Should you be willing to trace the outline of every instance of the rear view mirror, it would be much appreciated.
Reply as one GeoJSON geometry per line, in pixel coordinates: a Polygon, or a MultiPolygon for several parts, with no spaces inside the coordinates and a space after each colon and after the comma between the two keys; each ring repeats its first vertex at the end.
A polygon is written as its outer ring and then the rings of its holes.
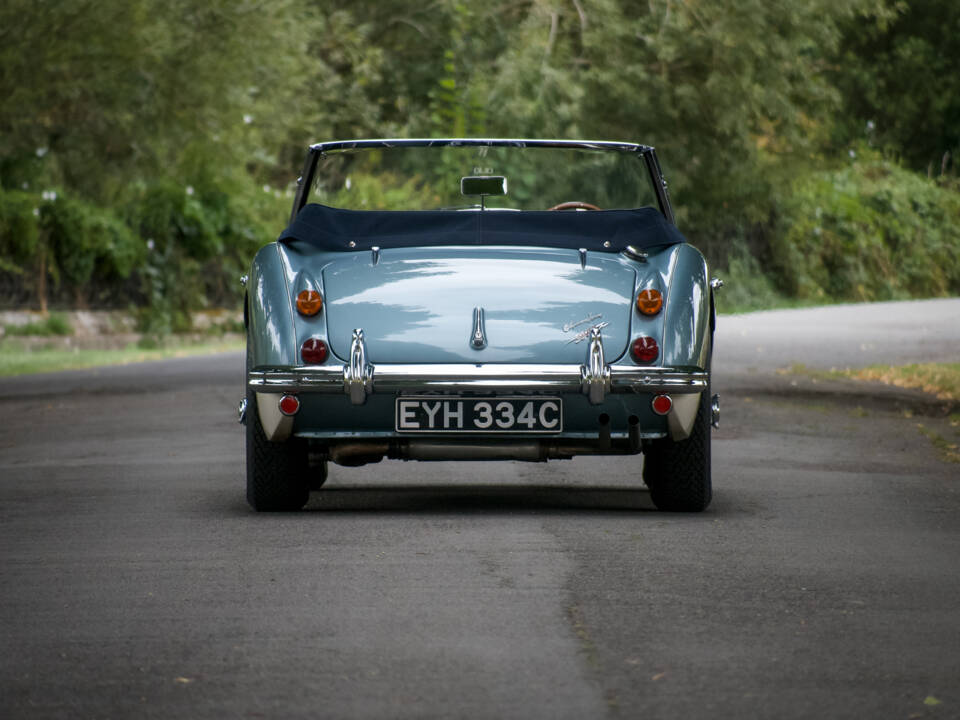
{"type": "Polygon", "coordinates": [[[505,176],[468,176],[461,178],[461,194],[465,196],[482,196],[507,195],[507,180],[505,176]]]}

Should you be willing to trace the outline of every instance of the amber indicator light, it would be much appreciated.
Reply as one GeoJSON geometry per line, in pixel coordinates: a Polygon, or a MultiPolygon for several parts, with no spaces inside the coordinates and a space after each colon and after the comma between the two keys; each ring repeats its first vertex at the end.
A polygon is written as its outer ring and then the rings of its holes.
{"type": "Polygon", "coordinates": [[[645,315],[653,315],[657,313],[661,310],[663,303],[662,293],[655,289],[644,289],[637,294],[637,307],[640,312],[645,315]]]}
{"type": "Polygon", "coordinates": [[[321,364],[327,359],[328,351],[326,343],[318,338],[309,338],[301,345],[301,356],[305,364],[321,364]]]}
{"type": "Polygon", "coordinates": [[[313,316],[320,312],[323,302],[321,294],[315,290],[303,290],[297,294],[296,303],[297,309],[302,315],[309,316],[313,316]]]}
{"type": "Polygon", "coordinates": [[[631,347],[631,353],[635,361],[642,363],[647,363],[652,362],[657,359],[659,352],[658,344],[654,338],[647,336],[642,336],[635,339],[631,347]]]}

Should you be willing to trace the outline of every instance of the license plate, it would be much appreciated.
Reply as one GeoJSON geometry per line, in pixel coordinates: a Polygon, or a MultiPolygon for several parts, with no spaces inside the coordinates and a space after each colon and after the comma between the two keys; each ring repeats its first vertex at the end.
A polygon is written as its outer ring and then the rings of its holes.
{"type": "Polygon", "coordinates": [[[558,433],[562,431],[562,402],[560,398],[550,397],[507,397],[485,398],[443,397],[434,396],[426,397],[401,396],[396,399],[395,427],[397,432],[434,433],[558,433]]]}

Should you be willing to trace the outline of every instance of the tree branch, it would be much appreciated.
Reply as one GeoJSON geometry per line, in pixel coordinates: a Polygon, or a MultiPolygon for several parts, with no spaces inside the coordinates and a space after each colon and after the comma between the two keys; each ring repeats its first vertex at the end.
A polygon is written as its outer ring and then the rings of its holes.
{"type": "Polygon", "coordinates": [[[580,23],[581,39],[587,28],[587,16],[579,0],[571,0],[578,14],[580,23]]]}

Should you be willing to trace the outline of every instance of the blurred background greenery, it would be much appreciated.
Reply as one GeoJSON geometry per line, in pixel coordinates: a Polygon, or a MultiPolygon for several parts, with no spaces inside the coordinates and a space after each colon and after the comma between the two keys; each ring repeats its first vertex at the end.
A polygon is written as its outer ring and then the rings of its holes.
{"type": "Polygon", "coordinates": [[[359,137],[486,136],[616,139],[656,145],[669,180],[681,230],[704,251],[727,284],[724,302],[739,309],[801,303],[960,295],[960,185],[955,167],[960,141],[960,17],[954,0],[805,0],[795,3],[760,0],[489,0],[485,2],[368,0],[58,0],[4,0],[0,10],[0,308],[137,308],[147,333],[189,329],[192,311],[240,305],[238,280],[258,247],[274,238],[285,224],[305,147],[309,142],[359,137]]]}

